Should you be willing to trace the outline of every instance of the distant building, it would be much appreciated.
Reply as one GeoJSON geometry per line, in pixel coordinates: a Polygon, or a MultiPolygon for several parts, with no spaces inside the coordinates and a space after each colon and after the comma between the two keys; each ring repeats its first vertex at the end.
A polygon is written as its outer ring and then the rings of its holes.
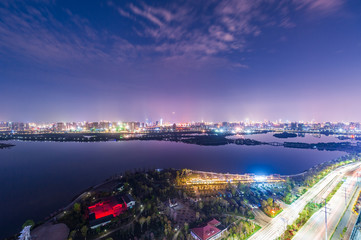
{"type": "Polygon", "coordinates": [[[59,122],[57,123],[56,124],[56,131],[61,131],[65,130],[65,124],[63,122],[59,122]]]}
{"type": "Polygon", "coordinates": [[[191,234],[194,239],[199,240],[213,240],[220,239],[222,234],[226,229],[226,228],[221,227],[221,223],[218,220],[214,219],[213,219],[203,226],[191,229],[191,234]]]}

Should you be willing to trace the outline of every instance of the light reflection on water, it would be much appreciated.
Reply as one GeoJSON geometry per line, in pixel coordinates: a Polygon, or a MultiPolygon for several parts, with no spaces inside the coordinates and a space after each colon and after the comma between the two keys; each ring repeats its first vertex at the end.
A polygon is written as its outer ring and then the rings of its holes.
{"type": "MultiPolygon", "coordinates": [[[[215,146],[200,146],[181,143],[153,141],[107,142],[86,143],[56,142],[22,142],[16,141],[13,148],[0,150],[0,210],[1,214],[0,223],[0,239],[17,231],[26,219],[40,220],[52,212],[67,204],[74,196],[90,186],[96,184],[113,175],[128,169],[171,168],[187,168],[220,172],[268,174],[273,173],[288,174],[299,173],[319,163],[344,155],[342,152],[323,152],[315,150],[287,149],[282,147],[262,146],[241,146],[237,145],[215,146]]],[[[247,136],[257,140],[265,141],[272,136],[263,134],[247,136]]],[[[291,139],[280,139],[287,141],[291,139]]]]}

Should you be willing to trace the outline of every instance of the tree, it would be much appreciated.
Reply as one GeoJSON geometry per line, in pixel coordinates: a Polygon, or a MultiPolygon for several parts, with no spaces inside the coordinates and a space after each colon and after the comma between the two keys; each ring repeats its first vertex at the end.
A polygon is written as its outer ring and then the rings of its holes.
{"type": "Polygon", "coordinates": [[[271,198],[268,198],[267,200],[268,206],[273,207],[273,201],[275,201],[271,198]]]}
{"type": "Polygon", "coordinates": [[[291,202],[292,194],[291,193],[287,193],[287,194],[284,199],[284,200],[286,203],[290,203],[291,202]]]}
{"type": "Polygon", "coordinates": [[[266,208],[268,204],[267,201],[263,200],[262,199],[261,205],[264,210],[266,208]]]}
{"type": "Polygon", "coordinates": [[[79,214],[81,210],[81,206],[80,203],[75,203],[73,207],[74,211],[78,214],[79,214]]]}
{"type": "Polygon", "coordinates": [[[186,221],[184,224],[185,233],[186,232],[187,233],[189,229],[189,225],[186,221]]]}
{"type": "Polygon", "coordinates": [[[244,239],[245,237],[243,233],[240,233],[239,235],[240,239],[244,239]]]}
{"type": "Polygon", "coordinates": [[[142,229],[143,225],[146,221],[146,219],[143,215],[139,220],[139,222],[141,226],[141,232],[143,232],[142,229]]]}
{"type": "Polygon", "coordinates": [[[187,197],[187,195],[184,191],[183,196],[183,198],[186,199],[187,197]]]}
{"type": "Polygon", "coordinates": [[[149,226],[149,225],[151,221],[151,216],[148,216],[146,219],[147,227],[148,230],[149,226]]]}
{"type": "Polygon", "coordinates": [[[75,236],[76,235],[76,231],[74,230],[70,232],[68,240],[72,240],[75,236]]]}
{"type": "Polygon", "coordinates": [[[232,196],[235,196],[236,194],[236,188],[234,187],[232,187],[231,192],[232,192],[232,196]]]}
{"type": "Polygon", "coordinates": [[[203,205],[204,206],[202,201],[199,201],[198,203],[198,207],[201,211],[203,209],[203,205]]]}
{"type": "Polygon", "coordinates": [[[22,228],[26,227],[27,226],[31,226],[32,228],[35,224],[33,220],[29,219],[27,220],[26,220],[24,224],[23,223],[22,228]]]}
{"type": "Polygon", "coordinates": [[[86,239],[87,233],[88,231],[88,227],[85,225],[81,228],[81,232],[84,238],[86,239]]]}
{"type": "Polygon", "coordinates": [[[246,209],[244,207],[240,206],[239,209],[239,210],[242,216],[243,215],[244,217],[246,209]]]}

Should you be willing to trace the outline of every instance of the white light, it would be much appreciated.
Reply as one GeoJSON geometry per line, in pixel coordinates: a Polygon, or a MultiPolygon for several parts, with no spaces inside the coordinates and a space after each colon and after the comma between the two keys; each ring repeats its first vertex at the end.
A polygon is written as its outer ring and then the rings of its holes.
{"type": "Polygon", "coordinates": [[[264,176],[255,176],[254,180],[255,178],[255,181],[260,182],[266,181],[266,177],[264,176]]]}

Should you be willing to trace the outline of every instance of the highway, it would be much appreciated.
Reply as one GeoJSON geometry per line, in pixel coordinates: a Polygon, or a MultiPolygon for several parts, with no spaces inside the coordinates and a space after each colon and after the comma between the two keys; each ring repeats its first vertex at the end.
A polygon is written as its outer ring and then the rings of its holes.
{"type": "MultiPolygon", "coordinates": [[[[328,210],[327,219],[327,239],[330,239],[331,235],[334,231],[345,210],[350,199],[350,195],[352,196],[357,187],[357,171],[354,171],[346,180],[327,205],[328,210]],[[345,189],[347,194],[346,195],[346,201],[345,198],[345,189]]],[[[297,240],[308,239],[326,239],[325,214],[325,207],[315,213],[300,230],[293,239],[297,240]]],[[[336,235],[337,239],[340,237],[336,235]]]]}
{"type": "MultiPolygon", "coordinates": [[[[270,222],[251,237],[248,239],[253,240],[268,240],[275,239],[282,235],[286,229],[287,225],[291,224],[297,219],[299,214],[305,206],[309,201],[313,201],[319,199],[324,196],[327,192],[331,191],[333,186],[342,179],[345,174],[358,168],[361,164],[360,162],[356,162],[339,168],[335,170],[330,173],[316,184],[298,199],[282,212],[277,216],[270,221],[270,222]]],[[[305,239],[319,239],[317,238],[302,238],[305,239]]]]}
{"type": "MultiPolygon", "coordinates": [[[[349,239],[351,235],[354,226],[357,220],[358,215],[353,212],[353,208],[354,204],[357,200],[359,195],[358,195],[360,191],[360,185],[358,184],[359,185],[353,195],[352,199],[349,203],[349,205],[344,215],[340,221],[331,239],[334,240],[338,240],[340,239],[340,235],[346,226],[347,230],[344,234],[343,236],[344,238],[342,239],[349,239]]],[[[349,194],[352,195],[352,193],[349,194]]]]}

